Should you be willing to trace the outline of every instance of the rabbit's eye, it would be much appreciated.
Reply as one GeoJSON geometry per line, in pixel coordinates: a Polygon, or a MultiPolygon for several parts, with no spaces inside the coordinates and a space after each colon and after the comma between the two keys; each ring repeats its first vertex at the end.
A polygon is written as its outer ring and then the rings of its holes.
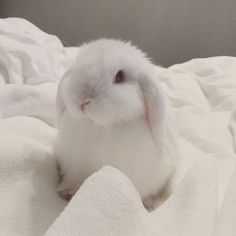
{"type": "Polygon", "coordinates": [[[123,83],[125,80],[125,76],[123,71],[121,70],[119,71],[118,71],[115,77],[114,83],[119,84],[119,83],[123,83]]]}

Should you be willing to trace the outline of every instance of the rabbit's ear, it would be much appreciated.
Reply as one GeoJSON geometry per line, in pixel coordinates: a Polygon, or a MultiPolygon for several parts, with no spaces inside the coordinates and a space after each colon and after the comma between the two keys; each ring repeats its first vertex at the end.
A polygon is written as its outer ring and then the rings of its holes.
{"type": "Polygon", "coordinates": [[[65,82],[68,78],[70,73],[70,70],[68,70],[64,75],[59,83],[57,91],[56,102],[56,106],[57,116],[59,119],[64,112],[66,107],[65,108],[64,95],[63,90],[65,86],[65,82]]]}
{"type": "Polygon", "coordinates": [[[143,96],[145,108],[145,117],[152,135],[155,143],[160,144],[162,138],[165,119],[165,109],[166,111],[165,97],[160,85],[155,75],[142,75],[140,80],[139,81],[139,82],[143,96]]]}
{"type": "Polygon", "coordinates": [[[59,118],[63,113],[65,109],[65,105],[63,97],[62,89],[63,87],[62,85],[65,78],[64,76],[59,83],[57,91],[56,101],[56,105],[57,117],[59,118]]]}

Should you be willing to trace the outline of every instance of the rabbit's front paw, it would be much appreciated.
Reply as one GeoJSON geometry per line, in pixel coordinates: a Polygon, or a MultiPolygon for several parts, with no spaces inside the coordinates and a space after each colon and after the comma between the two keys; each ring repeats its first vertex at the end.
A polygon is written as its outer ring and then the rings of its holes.
{"type": "Polygon", "coordinates": [[[77,190],[75,186],[71,183],[65,179],[64,178],[60,184],[59,183],[58,189],[58,193],[61,198],[65,200],[70,201],[73,196],[76,192],[77,190]]]}
{"type": "Polygon", "coordinates": [[[71,199],[75,193],[77,189],[76,188],[71,182],[67,180],[64,174],[62,173],[60,165],[57,163],[58,182],[59,183],[57,191],[59,196],[63,199],[68,201],[71,200],[71,199]]]}

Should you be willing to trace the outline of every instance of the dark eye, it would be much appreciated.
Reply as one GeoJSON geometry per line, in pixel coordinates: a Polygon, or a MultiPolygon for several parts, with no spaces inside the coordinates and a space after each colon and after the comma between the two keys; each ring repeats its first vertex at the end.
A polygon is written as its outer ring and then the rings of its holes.
{"type": "Polygon", "coordinates": [[[119,84],[119,83],[123,83],[125,80],[125,76],[123,71],[121,70],[119,71],[118,71],[115,77],[114,83],[119,84]]]}

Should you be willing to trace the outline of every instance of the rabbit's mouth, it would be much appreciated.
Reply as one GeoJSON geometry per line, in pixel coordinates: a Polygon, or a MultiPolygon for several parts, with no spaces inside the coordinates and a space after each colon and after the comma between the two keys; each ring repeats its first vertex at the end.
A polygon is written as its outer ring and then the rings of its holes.
{"type": "Polygon", "coordinates": [[[138,95],[130,98],[126,99],[125,94],[122,96],[112,96],[109,94],[104,93],[96,96],[96,97],[89,95],[76,96],[73,100],[74,113],[79,115],[81,117],[87,118],[99,126],[105,127],[117,124],[129,123],[134,121],[140,117],[144,114],[143,102],[138,95]]]}

